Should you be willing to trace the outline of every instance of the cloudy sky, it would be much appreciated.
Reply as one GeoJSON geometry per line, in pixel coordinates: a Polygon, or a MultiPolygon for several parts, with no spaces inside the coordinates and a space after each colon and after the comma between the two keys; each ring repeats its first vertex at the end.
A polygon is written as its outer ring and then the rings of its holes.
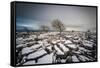
{"type": "Polygon", "coordinates": [[[16,28],[18,29],[22,29],[22,27],[28,27],[29,29],[38,30],[41,25],[46,25],[50,27],[52,29],[53,29],[51,25],[51,22],[56,19],[58,19],[63,22],[63,23],[66,27],[66,30],[72,30],[81,31],[85,31],[89,29],[92,30],[96,30],[96,7],[87,7],[73,6],[69,6],[53,5],[48,5],[44,4],[46,5],[40,4],[42,5],[38,4],[33,4],[21,3],[17,3],[16,6],[16,28]]]}

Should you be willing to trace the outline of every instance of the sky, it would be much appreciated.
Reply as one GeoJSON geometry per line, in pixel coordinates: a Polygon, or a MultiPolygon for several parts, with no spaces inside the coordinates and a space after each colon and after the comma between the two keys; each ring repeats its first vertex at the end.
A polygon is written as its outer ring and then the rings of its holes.
{"type": "Polygon", "coordinates": [[[23,29],[23,27],[27,27],[29,29],[35,30],[39,30],[41,25],[48,25],[46,26],[50,27],[51,30],[53,30],[52,26],[51,24],[53,20],[58,19],[64,24],[66,28],[65,30],[68,31],[74,30],[77,31],[85,31],[89,30],[94,31],[96,30],[96,7],[90,7],[74,6],[70,6],[54,5],[38,4],[21,3],[20,3],[17,3],[16,6],[16,29],[19,30],[23,29]]]}

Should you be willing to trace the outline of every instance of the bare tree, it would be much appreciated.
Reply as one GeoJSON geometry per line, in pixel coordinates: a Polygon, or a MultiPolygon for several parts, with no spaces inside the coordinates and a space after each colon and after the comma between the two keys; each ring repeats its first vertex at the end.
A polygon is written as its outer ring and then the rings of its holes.
{"type": "Polygon", "coordinates": [[[40,28],[40,30],[44,32],[48,32],[49,31],[49,27],[45,25],[41,25],[40,28]]]}
{"type": "Polygon", "coordinates": [[[65,26],[64,25],[60,20],[57,19],[52,22],[52,27],[58,31],[60,32],[60,36],[61,34],[61,32],[65,30],[65,26]]]}

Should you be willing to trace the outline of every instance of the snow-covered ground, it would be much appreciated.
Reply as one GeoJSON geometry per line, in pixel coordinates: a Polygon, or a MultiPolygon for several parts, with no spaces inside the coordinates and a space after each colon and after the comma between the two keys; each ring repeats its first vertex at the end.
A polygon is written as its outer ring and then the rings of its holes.
{"type": "MultiPolygon", "coordinates": [[[[91,41],[86,39],[87,38],[83,39],[83,36],[79,37],[80,33],[76,32],[77,33],[72,33],[64,32],[64,36],[63,37],[59,37],[59,32],[52,32],[42,33],[37,36],[37,35],[33,33],[28,35],[27,37],[23,36],[23,33],[20,32],[16,34],[18,35],[19,33],[20,37],[17,36],[16,38],[16,52],[17,60],[18,60],[16,64],[17,65],[25,65],[40,64],[57,63],[61,63],[76,62],[93,61],[97,60],[96,59],[96,49],[93,49],[94,45],[96,45],[96,43],[92,42],[91,41]]],[[[93,40],[92,38],[91,40],[93,40]]]]}

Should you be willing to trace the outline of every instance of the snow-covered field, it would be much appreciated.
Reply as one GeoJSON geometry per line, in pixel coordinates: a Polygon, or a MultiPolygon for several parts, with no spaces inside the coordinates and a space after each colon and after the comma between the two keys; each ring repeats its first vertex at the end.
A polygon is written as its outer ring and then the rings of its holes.
{"type": "Polygon", "coordinates": [[[59,32],[46,32],[42,33],[36,32],[28,32],[30,33],[24,32],[17,32],[16,35],[16,54],[17,58],[16,65],[24,65],[41,64],[61,63],[78,62],[95,61],[96,61],[97,56],[96,53],[96,46],[97,48],[96,39],[96,34],[93,34],[91,37],[91,39],[87,39],[84,34],[84,32],[65,32],[61,33],[64,35],[59,35],[59,32]]]}

